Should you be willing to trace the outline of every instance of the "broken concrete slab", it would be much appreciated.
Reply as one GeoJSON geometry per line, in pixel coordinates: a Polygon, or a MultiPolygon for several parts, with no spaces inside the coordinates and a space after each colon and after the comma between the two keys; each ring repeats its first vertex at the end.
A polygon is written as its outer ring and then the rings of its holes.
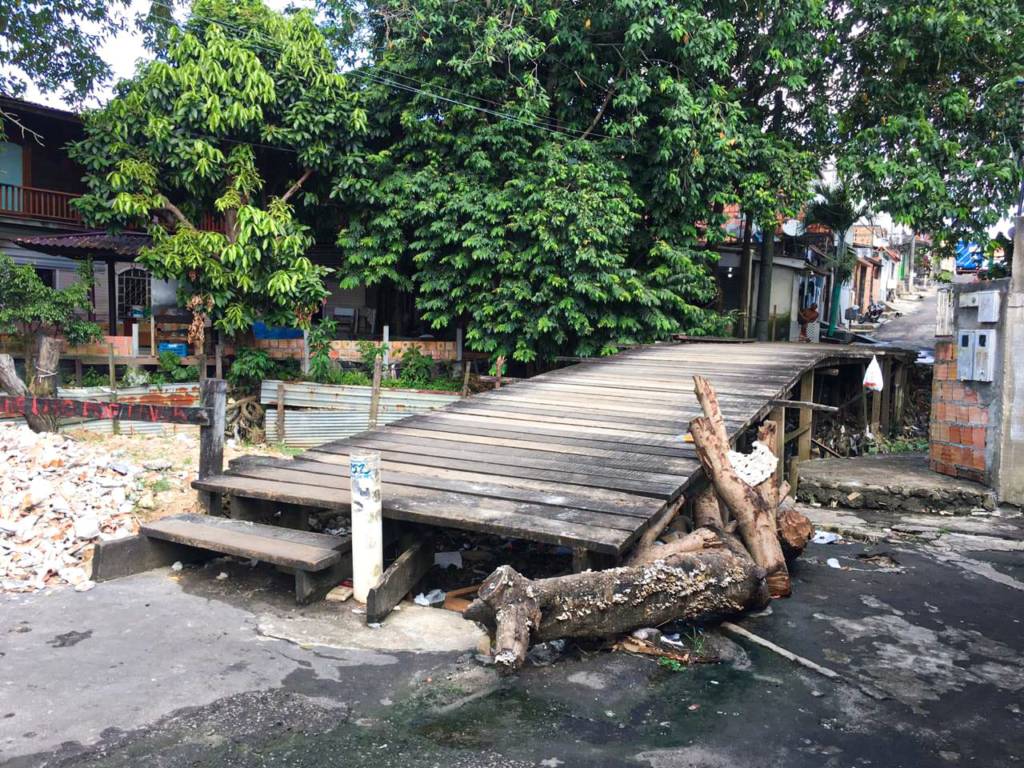
{"type": "Polygon", "coordinates": [[[996,508],[995,496],[991,489],[979,484],[938,474],[929,469],[927,456],[923,454],[865,455],[847,459],[825,459],[801,462],[797,499],[805,502],[859,509],[889,510],[916,514],[923,513],[955,515],[967,515],[977,511],[990,511],[996,508]]]}
{"type": "Polygon", "coordinates": [[[933,541],[943,537],[957,537],[964,549],[975,549],[1024,551],[1024,516],[1008,509],[996,516],[976,517],[951,517],[916,514],[904,514],[874,510],[854,510],[841,507],[820,507],[807,504],[796,504],[797,508],[807,516],[817,530],[832,531],[848,538],[871,542],[904,536],[933,541]]]}

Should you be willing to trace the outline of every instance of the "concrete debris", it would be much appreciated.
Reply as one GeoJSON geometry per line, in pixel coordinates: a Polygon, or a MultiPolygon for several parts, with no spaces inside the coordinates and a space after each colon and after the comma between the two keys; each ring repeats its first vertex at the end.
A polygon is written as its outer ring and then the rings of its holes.
{"type": "Polygon", "coordinates": [[[825,561],[830,568],[838,569],[842,567],[838,559],[836,558],[829,558],[825,561]]]}
{"type": "Polygon", "coordinates": [[[330,592],[328,592],[325,598],[328,602],[344,602],[351,598],[353,591],[353,587],[344,585],[344,584],[333,588],[330,592]]]}
{"type": "Polygon", "coordinates": [[[427,607],[443,604],[445,597],[445,592],[439,589],[434,589],[425,594],[420,592],[415,598],[414,602],[419,605],[427,607]]]}
{"type": "Polygon", "coordinates": [[[816,544],[832,544],[842,541],[841,536],[833,532],[825,531],[817,531],[812,537],[811,541],[816,544]]]}
{"type": "Polygon", "coordinates": [[[81,591],[90,590],[91,552],[94,542],[121,538],[137,533],[139,523],[133,513],[135,499],[143,489],[137,477],[141,469],[119,460],[99,446],[77,442],[61,434],[37,434],[20,424],[0,425],[0,592],[32,592],[68,584],[81,591]]]}
{"type": "Polygon", "coordinates": [[[153,471],[161,471],[169,469],[172,467],[172,462],[167,459],[151,459],[143,462],[143,466],[146,470],[153,471]]]}

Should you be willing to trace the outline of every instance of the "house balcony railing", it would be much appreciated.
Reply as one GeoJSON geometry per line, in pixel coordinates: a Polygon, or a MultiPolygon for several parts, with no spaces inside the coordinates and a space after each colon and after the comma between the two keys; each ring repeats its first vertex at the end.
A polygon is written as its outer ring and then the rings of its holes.
{"type": "Polygon", "coordinates": [[[81,195],[61,191],[0,183],[0,215],[28,219],[56,222],[76,226],[82,226],[81,216],[69,203],[81,195]]]}

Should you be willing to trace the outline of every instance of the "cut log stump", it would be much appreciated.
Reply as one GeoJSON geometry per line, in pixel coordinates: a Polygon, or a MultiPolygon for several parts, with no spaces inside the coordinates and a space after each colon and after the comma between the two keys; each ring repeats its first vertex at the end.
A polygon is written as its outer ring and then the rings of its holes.
{"type": "Polygon", "coordinates": [[[697,552],[679,553],[657,562],[536,580],[527,579],[509,566],[500,566],[482,583],[478,597],[464,613],[465,618],[477,620],[494,630],[495,663],[502,672],[513,672],[523,664],[530,643],[569,637],[606,637],[675,620],[713,620],[733,615],[751,607],[763,606],[768,599],[763,570],[748,557],[725,545],[697,552]]]}

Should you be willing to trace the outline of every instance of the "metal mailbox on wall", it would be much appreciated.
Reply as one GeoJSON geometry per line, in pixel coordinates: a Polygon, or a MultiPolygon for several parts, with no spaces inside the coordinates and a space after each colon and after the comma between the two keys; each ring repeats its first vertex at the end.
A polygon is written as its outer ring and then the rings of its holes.
{"type": "Polygon", "coordinates": [[[974,367],[976,338],[975,331],[965,330],[961,330],[957,332],[957,343],[958,347],[957,356],[957,374],[959,380],[973,380],[974,376],[974,367]]]}
{"type": "Polygon", "coordinates": [[[993,330],[974,330],[975,340],[973,370],[973,380],[985,382],[991,382],[993,378],[996,338],[997,331],[993,330]]]}
{"type": "Polygon", "coordinates": [[[988,382],[993,381],[995,350],[997,339],[997,330],[959,330],[957,334],[958,353],[957,358],[957,371],[959,380],[966,380],[988,382]]]}
{"type": "Polygon", "coordinates": [[[998,323],[1000,312],[1000,293],[997,291],[978,292],[978,321],[981,323],[998,323]]]}

